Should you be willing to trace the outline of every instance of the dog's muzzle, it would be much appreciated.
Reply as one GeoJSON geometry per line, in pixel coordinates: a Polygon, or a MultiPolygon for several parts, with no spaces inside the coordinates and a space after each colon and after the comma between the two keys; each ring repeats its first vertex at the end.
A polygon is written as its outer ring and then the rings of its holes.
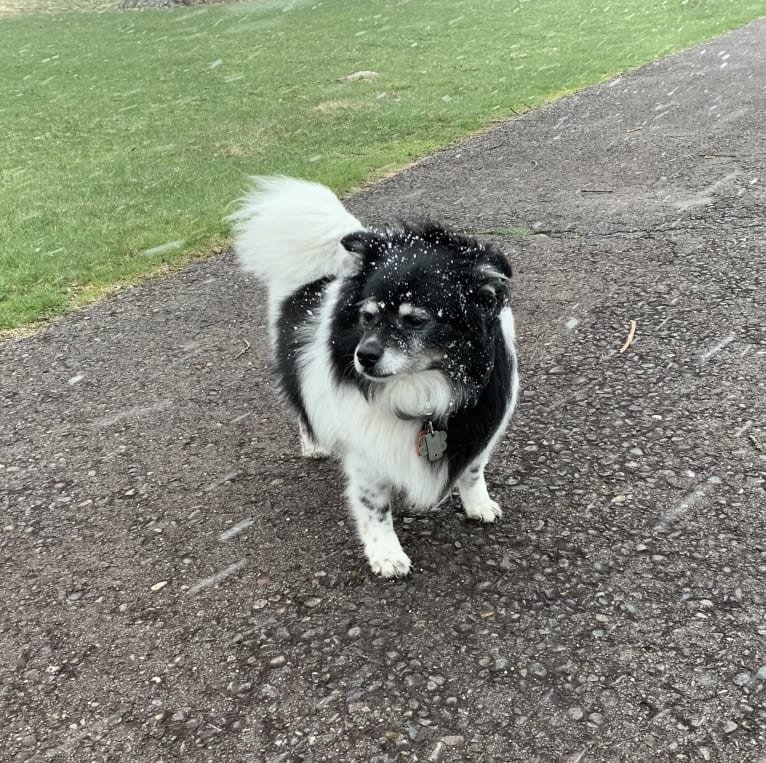
{"type": "Polygon", "coordinates": [[[376,365],[380,360],[384,353],[384,347],[378,339],[371,337],[372,338],[363,339],[356,348],[355,356],[355,360],[358,370],[364,373],[372,373],[376,365]]]}

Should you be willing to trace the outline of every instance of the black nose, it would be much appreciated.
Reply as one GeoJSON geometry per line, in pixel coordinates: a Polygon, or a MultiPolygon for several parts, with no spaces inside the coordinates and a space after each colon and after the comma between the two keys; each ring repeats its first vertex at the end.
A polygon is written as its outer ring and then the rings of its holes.
{"type": "Polygon", "coordinates": [[[357,359],[364,369],[372,369],[382,356],[384,350],[380,342],[374,339],[368,339],[359,344],[356,350],[357,359]]]}

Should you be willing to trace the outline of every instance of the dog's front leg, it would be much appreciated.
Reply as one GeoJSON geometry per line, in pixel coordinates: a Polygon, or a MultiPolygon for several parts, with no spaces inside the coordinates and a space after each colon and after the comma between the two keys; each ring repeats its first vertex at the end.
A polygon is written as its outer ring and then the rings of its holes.
{"type": "Polygon", "coordinates": [[[374,573],[386,578],[402,577],[410,573],[411,561],[402,548],[394,529],[390,507],[391,491],[390,485],[371,476],[368,470],[354,460],[348,459],[344,464],[348,480],[347,495],[359,537],[363,545],[365,554],[374,573]]]}
{"type": "Polygon", "coordinates": [[[470,465],[457,481],[459,492],[466,516],[471,519],[487,523],[492,523],[502,516],[502,511],[499,505],[489,496],[484,476],[485,463],[478,461],[470,465]]]}
{"type": "Polygon", "coordinates": [[[324,459],[330,456],[329,452],[317,444],[312,437],[308,428],[299,417],[298,422],[302,456],[309,459],[324,459]]]}

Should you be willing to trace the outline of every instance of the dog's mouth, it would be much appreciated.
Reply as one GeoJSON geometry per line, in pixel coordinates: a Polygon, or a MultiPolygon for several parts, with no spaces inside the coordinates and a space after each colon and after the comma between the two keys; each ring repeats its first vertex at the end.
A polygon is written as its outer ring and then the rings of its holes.
{"type": "Polygon", "coordinates": [[[405,361],[401,360],[392,364],[384,360],[371,365],[365,365],[355,356],[354,363],[354,368],[361,378],[376,382],[384,382],[399,377],[410,377],[427,371],[440,370],[442,364],[434,358],[420,358],[419,362],[410,358],[405,361]]]}
{"type": "Polygon", "coordinates": [[[378,382],[383,382],[398,375],[397,373],[379,371],[374,368],[363,368],[357,363],[355,363],[355,370],[360,376],[368,380],[378,382]]]}

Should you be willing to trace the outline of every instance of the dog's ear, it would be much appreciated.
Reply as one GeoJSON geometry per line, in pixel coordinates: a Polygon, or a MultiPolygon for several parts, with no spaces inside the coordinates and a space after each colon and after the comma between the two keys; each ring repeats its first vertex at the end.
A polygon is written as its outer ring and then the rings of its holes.
{"type": "Polygon", "coordinates": [[[483,265],[478,270],[478,285],[475,292],[475,298],[480,307],[491,317],[495,318],[508,302],[510,291],[510,266],[505,267],[502,271],[492,265],[483,265]]]}
{"type": "Polygon", "coordinates": [[[352,253],[364,256],[376,251],[379,251],[382,240],[381,236],[371,231],[363,230],[359,230],[348,234],[341,239],[340,243],[343,248],[352,253]]]}

